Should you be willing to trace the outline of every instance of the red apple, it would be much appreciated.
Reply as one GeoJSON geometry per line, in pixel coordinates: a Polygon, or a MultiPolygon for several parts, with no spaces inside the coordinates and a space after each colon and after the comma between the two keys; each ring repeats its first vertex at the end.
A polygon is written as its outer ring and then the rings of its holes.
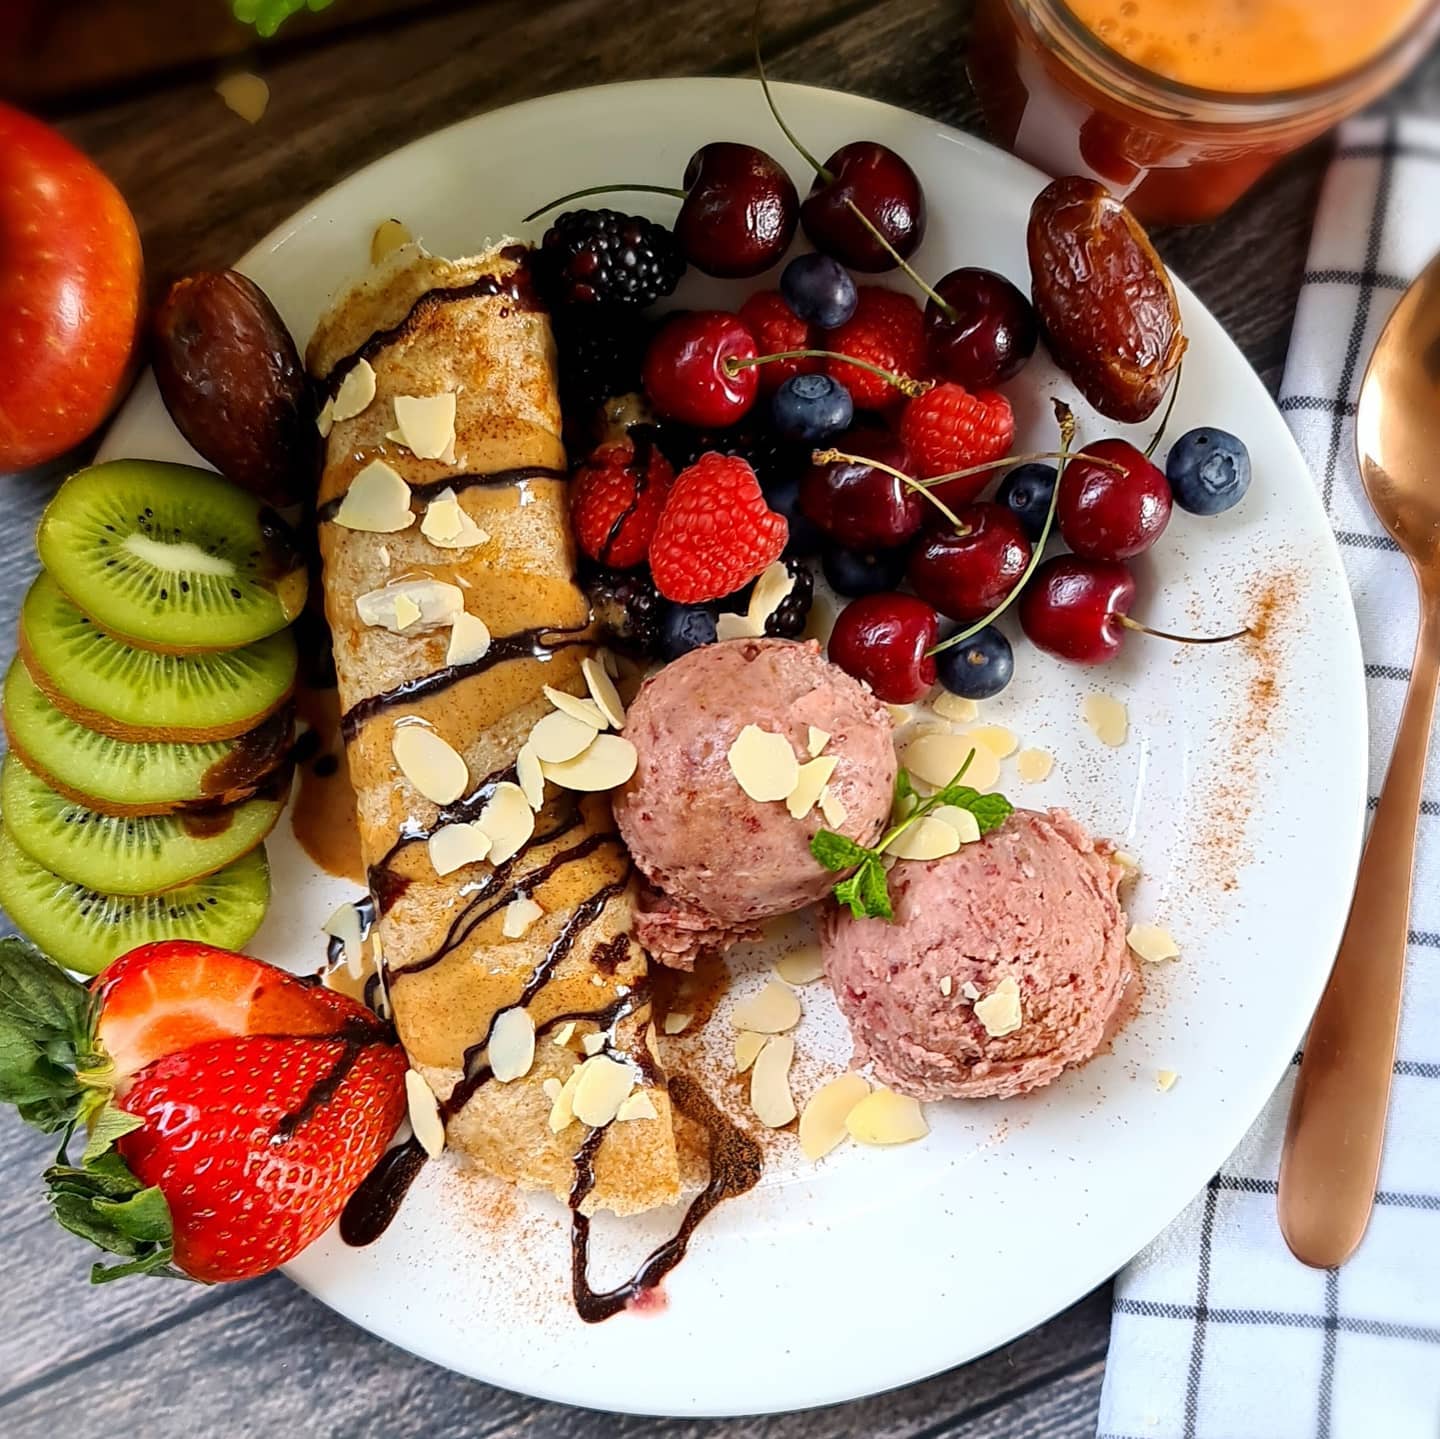
{"type": "Polygon", "coordinates": [[[142,306],[143,270],[140,243],[134,219],[116,188],[87,157],[51,127],[0,103],[0,376],[0,471],[17,470],[55,458],[85,439],[106,418],[131,377],[142,306]]]}

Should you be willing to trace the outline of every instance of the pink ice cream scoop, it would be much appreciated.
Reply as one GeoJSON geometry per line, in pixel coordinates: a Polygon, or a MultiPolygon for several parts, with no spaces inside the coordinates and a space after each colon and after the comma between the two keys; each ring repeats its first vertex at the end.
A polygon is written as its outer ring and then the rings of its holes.
{"type": "MultiPolygon", "coordinates": [[[[1097,844],[1077,822],[1060,809],[1044,813],[1020,810],[985,838],[937,861],[896,863],[888,878],[895,920],[859,919],[832,903],[821,918],[826,975],[853,1032],[857,1062],[871,1061],[883,1082],[918,1099],[1010,1097],[1050,1083],[1067,1067],[1091,1057],[1105,1037],[1133,974],[1118,889],[1123,873],[1105,842],[1097,844]],[[1019,1025],[1007,1033],[992,1033],[981,1017],[990,1013],[993,1028],[1009,1027],[986,1002],[1010,978],[1018,985],[1019,1025]]],[[[1004,1012],[1010,985],[994,1008],[1004,1012]]]]}
{"type": "Polygon", "coordinates": [[[888,818],[897,768],[888,713],[864,685],[821,657],[817,644],[776,639],[739,639],[694,649],[647,680],[629,709],[624,733],[637,750],[637,770],[612,802],[619,831],[649,885],[641,896],[636,936],[657,960],[690,969],[698,955],[755,934],[761,922],[823,898],[837,879],[812,857],[808,843],[819,828],[832,827],[864,844],[873,843],[888,818]],[[755,801],[743,791],[726,756],[733,742],[747,724],[784,736],[801,764],[811,759],[812,729],[828,736],[820,753],[838,760],[828,788],[844,809],[844,821],[830,827],[817,806],[797,820],[782,801],[755,801]]]}

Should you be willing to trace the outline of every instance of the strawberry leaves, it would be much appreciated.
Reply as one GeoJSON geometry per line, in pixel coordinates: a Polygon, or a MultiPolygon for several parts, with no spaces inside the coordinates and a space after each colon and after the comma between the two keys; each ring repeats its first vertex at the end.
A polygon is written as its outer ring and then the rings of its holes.
{"type": "Polygon", "coordinates": [[[79,1168],[61,1162],[49,1168],[44,1176],[55,1217],[64,1228],[108,1252],[119,1256],[126,1262],[109,1266],[97,1262],[91,1269],[91,1283],[104,1283],[133,1274],[156,1274],[168,1277],[187,1278],[173,1264],[173,1228],[168,1204],[158,1187],[142,1185],[119,1156],[111,1151],[93,1160],[87,1158],[79,1168]]]}

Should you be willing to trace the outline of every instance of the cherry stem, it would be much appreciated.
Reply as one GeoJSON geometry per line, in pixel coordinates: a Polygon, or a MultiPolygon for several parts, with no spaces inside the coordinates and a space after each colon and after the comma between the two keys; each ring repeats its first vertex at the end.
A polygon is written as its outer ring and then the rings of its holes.
{"type": "Polygon", "coordinates": [[[927,500],[945,516],[955,528],[956,533],[963,536],[972,533],[971,527],[963,523],[951,508],[920,481],[881,461],[831,448],[813,451],[811,458],[813,464],[826,465],[839,462],[859,464],[875,468],[894,477],[927,500]]]}
{"type": "Polygon", "coordinates": [[[1152,457],[1160,442],[1171,418],[1178,394],[1183,366],[1183,358],[1177,365],[1176,372],[1170,388],[1170,393],[1164,413],[1157,429],[1144,452],[1147,459],[1152,457]]]}
{"type": "Polygon", "coordinates": [[[684,200],[687,192],[680,188],[640,183],[630,184],[611,184],[589,187],[572,192],[549,202],[524,217],[521,223],[528,223],[548,212],[571,201],[596,195],[620,192],[638,192],[663,195],[684,200]]]}
{"type": "Polygon", "coordinates": [[[815,358],[840,361],[859,367],[881,378],[905,395],[912,398],[925,394],[934,387],[934,381],[918,380],[889,371],[871,363],[839,352],[806,348],[773,353],[769,355],[748,357],[728,356],[722,361],[722,368],[731,379],[742,369],[777,361],[802,358],[815,358]]]}
{"type": "Polygon", "coordinates": [[[1008,455],[1003,458],[917,481],[924,486],[931,487],[957,479],[1001,468],[1047,459],[1084,459],[1093,464],[1123,472],[1124,466],[1118,462],[1099,457],[1082,450],[1073,454],[1062,452],[1039,452],[1017,455],[1008,455]]]}
{"type": "Polygon", "coordinates": [[[1052,401],[1061,435],[1057,477],[1044,523],[1033,548],[1031,557],[1024,571],[1003,601],[981,620],[945,639],[926,652],[926,657],[932,657],[971,638],[999,618],[1016,600],[1029,582],[1040,562],[1055,520],[1059,494],[1074,437],[1075,419],[1068,405],[1058,399],[1052,401]]]}
{"type": "Polygon", "coordinates": [[[1236,632],[1224,635],[1199,637],[1191,636],[1183,636],[1153,628],[1126,615],[1112,612],[1110,617],[1129,630],[1176,643],[1194,645],[1203,645],[1225,643],[1246,637],[1252,632],[1248,626],[1236,632]]]}
{"type": "Polygon", "coordinates": [[[761,15],[763,0],[756,0],[752,21],[752,43],[758,74],[766,102],[775,121],[790,143],[823,181],[830,184],[835,178],[800,141],[780,114],[772,95],[762,55],[761,40],[761,15]]]}
{"type": "Polygon", "coordinates": [[[952,321],[958,322],[959,317],[954,307],[939,294],[900,254],[872,220],[847,195],[845,203],[872,236],[890,256],[901,270],[923,293],[933,303],[952,321]]]}

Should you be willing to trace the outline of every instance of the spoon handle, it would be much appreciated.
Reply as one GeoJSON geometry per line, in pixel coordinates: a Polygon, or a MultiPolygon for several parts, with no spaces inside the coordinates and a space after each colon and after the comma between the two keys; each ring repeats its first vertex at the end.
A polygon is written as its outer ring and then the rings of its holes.
{"type": "Polygon", "coordinates": [[[1378,1176],[1394,1058],[1406,952],[1415,843],[1430,730],[1440,672],[1440,606],[1422,596],[1422,621],[1410,684],[1390,763],[1362,859],[1348,921],[1331,976],[1312,1024],[1290,1110],[1279,1175],[1278,1210],[1281,1229],[1292,1252],[1308,1266],[1327,1267],[1342,1264],[1358,1245],[1368,1224],[1378,1176]]]}

